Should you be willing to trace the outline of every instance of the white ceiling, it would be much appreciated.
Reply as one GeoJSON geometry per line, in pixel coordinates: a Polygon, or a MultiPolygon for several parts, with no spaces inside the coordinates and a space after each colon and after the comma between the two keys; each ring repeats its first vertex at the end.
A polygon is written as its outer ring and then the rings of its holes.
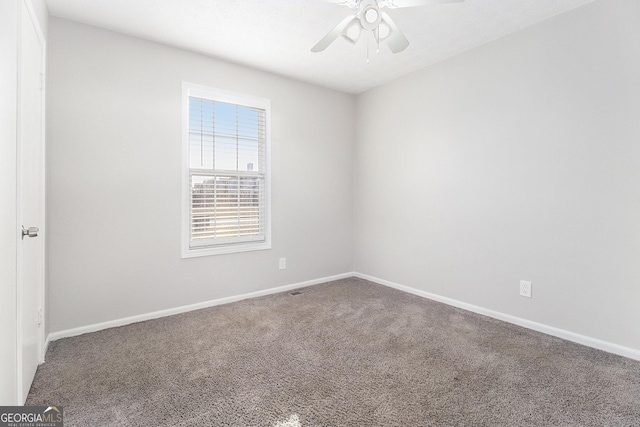
{"type": "Polygon", "coordinates": [[[395,55],[382,45],[377,56],[373,44],[370,64],[366,63],[366,44],[364,37],[356,47],[339,38],[322,53],[311,53],[310,48],[341,20],[353,12],[347,7],[318,0],[46,0],[51,15],[170,45],[354,94],[361,92],[563,12],[588,3],[594,0],[467,0],[462,3],[456,3],[388,10],[389,15],[411,43],[405,51],[395,55]]]}

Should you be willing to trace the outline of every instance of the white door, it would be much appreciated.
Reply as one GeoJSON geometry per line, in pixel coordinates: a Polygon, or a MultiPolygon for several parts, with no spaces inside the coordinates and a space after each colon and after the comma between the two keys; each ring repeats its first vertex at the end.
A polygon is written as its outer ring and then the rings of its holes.
{"type": "Polygon", "coordinates": [[[27,396],[38,365],[43,361],[43,307],[45,250],[43,234],[44,228],[44,88],[44,40],[30,4],[22,0],[20,4],[20,19],[18,77],[18,214],[19,225],[31,230],[31,234],[21,237],[22,232],[18,231],[18,373],[18,396],[23,403],[27,396]]]}

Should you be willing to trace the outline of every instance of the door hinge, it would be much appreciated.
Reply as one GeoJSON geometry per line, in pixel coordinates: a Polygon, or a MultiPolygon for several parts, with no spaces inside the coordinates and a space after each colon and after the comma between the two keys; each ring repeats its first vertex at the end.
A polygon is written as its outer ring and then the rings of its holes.
{"type": "Polygon", "coordinates": [[[44,77],[43,73],[41,73],[39,74],[40,78],[40,90],[43,90],[44,86],[44,77]]]}
{"type": "Polygon", "coordinates": [[[40,308],[38,310],[38,326],[41,326],[43,323],[43,310],[44,309],[40,308]]]}

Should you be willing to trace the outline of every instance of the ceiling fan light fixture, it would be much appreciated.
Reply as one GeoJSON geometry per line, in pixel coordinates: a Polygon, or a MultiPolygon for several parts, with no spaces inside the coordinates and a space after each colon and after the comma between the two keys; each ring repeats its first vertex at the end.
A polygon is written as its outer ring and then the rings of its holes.
{"type": "Polygon", "coordinates": [[[365,15],[364,17],[368,24],[369,23],[375,23],[379,16],[379,15],[378,11],[374,8],[372,7],[367,10],[365,15]]]}
{"type": "Polygon", "coordinates": [[[358,21],[354,21],[348,26],[344,30],[341,35],[346,40],[351,43],[355,45],[359,41],[361,34],[361,26],[358,21]]]}
{"type": "Polygon", "coordinates": [[[362,8],[359,16],[362,27],[366,30],[371,31],[378,27],[382,19],[381,13],[375,0],[367,2],[361,5],[362,8]]]}
{"type": "Polygon", "coordinates": [[[379,25],[377,29],[377,38],[379,42],[383,41],[392,34],[392,30],[384,21],[379,24],[379,25]]]}

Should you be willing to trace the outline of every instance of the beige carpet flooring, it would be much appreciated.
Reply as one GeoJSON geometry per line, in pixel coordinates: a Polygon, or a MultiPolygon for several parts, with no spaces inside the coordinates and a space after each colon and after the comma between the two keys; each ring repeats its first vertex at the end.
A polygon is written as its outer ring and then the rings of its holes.
{"type": "Polygon", "coordinates": [[[287,427],[336,426],[640,426],[640,362],[609,354],[431,301],[359,279],[352,278],[306,288],[297,296],[286,292],[51,342],[44,365],[39,367],[26,404],[33,405],[63,405],[66,426],[270,426],[287,427]]]}

